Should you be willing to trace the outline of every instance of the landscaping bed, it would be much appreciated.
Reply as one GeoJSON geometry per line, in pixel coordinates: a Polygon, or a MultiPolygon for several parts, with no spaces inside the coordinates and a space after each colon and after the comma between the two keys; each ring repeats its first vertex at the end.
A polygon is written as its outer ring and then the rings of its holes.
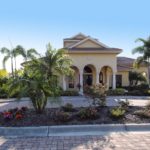
{"type": "Polygon", "coordinates": [[[7,126],[5,127],[12,126],[39,126],[60,125],[73,125],[92,124],[107,124],[128,123],[150,123],[150,113],[149,111],[145,111],[146,107],[130,107],[125,111],[119,112],[120,116],[113,116],[111,112],[114,110],[119,108],[109,107],[98,107],[78,108],[73,108],[72,106],[68,105],[67,106],[59,108],[53,108],[45,109],[45,111],[41,114],[37,114],[34,109],[29,109],[24,107],[20,109],[18,109],[18,108],[5,111],[0,113],[0,126],[7,126]]]}

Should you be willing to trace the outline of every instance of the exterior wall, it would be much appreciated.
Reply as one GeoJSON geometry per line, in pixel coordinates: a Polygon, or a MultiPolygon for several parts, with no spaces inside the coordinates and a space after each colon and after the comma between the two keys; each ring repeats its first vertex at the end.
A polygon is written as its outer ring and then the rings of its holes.
{"type": "MultiPolygon", "coordinates": [[[[117,75],[122,75],[122,86],[129,86],[129,80],[128,75],[129,77],[129,71],[121,71],[119,72],[118,70],[117,75]]],[[[147,83],[148,81],[149,83],[149,79],[148,76],[149,78],[148,71],[147,67],[139,67],[141,68],[133,69],[133,71],[137,71],[137,72],[141,73],[145,72],[146,74],[147,83]]]]}
{"type": "Polygon", "coordinates": [[[97,71],[100,73],[101,68],[104,66],[109,66],[114,72],[118,71],[116,69],[117,64],[116,63],[116,54],[96,54],[92,53],[94,54],[90,53],[69,53],[69,56],[73,63],[73,66],[76,66],[80,71],[80,69],[83,70],[86,65],[92,65],[96,68],[96,72],[97,71]]]}
{"type": "Polygon", "coordinates": [[[82,43],[75,47],[78,48],[91,48],[89,47],[96,48],[100,48],[100,45],[97,44],[89,40],[86,41],[82,43]]]}
{"type": "Polygon", "coordinates": [[[122,86],[129,86],[129,81],[128,77],[129,73],[128,71],[121,71],[116,73],[118,74],[116,75],[122,75],[122,86]]]}
{"type": "Polygon", "coordinates": [[[79,41],[64,41],[64,47],[67,48],[73,45],[79,41]]]}

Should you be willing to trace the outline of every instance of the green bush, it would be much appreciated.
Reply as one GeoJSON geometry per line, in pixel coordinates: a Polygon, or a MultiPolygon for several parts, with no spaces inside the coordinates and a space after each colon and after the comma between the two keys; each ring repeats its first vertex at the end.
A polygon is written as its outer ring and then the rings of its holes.
{"type": "Polygon", "coordinates": [[[74,111],[73,105],[69,103],[66,104],[66,105],[62,107],[65,112],[70,112],[74,111]]]}
{"type": "Polygon", "coordinates": [[[77,90],[65,90],[67,91],[62,91],[61,96],[79,96],[79,94],[77,90]]]}
{"type": "Polygon", "coordinates": [[[118,95],[125,95],[126,91],[126,90],[122,88],[118,88],[113,90],[112,89],[107,91],[107,95],[115,96],[118,95]]]}
{"type": "Polygon", "coordinates": [[[71,114],[67,112],[59,111],[58,113],[57,111],[55,118],[56,116],[55,121],[62,122],[66,122],[70,121],[72,117],[71,118],[71,114]]]}
{"type": "Polygon", "coordinates": [[[98,113],[96,108],[92,107],[88,107],[90,108],[84,108],[79,111],[78,116],[81,120],[92,119],[96,119],[98,117],[98,113]]]}
{"type": "Polygon", "coordinates": [[[112,118],[118,119],[124,117],[125,111],[125,110],[119,107],[115,107],[117,108],[113,108],[110,112],[112,118]]]}

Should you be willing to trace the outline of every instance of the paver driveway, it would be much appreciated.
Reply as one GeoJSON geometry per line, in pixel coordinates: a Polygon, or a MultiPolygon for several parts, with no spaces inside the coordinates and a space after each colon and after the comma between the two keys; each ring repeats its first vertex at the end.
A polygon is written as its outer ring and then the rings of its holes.
{"type": "Polygon", "coordinates": [[[112,134],[103,136],[75,136],[55,137],[34,137],[26,138],[28,137],[16,138],[12,138],[0,137],[0,150],[149,150],[150,148],[150,134],[148,133],[114,133],[116,134],[112,134]]]}

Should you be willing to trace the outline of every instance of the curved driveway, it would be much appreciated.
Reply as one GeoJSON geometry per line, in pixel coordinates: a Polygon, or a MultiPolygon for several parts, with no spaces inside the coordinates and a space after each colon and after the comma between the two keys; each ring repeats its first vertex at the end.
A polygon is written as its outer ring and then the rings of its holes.
{"type": "MultiPolygon", "coordinates": [[[[49,98],[48,102],[46,107],[49,108],[57,108],[66,104],[67,103],[71,103],[75,106],[73,107],[86,107],[93,103],[92,102],[91,100],[83,96],[67,96],[65,97],[53,98],[49,98]]],[[[111,97],[107,97],[107,106],[116,106],[118,105],[118,101],[123,101],[127,100],[129,101],[131,106],[144,106],[148,103],[150,102],[150,97],[142,96],[109,96],[111,97]]],[[[12,108],[25,106],[29,108],[32,108],[32,104],[29,98],[22,98],[21,100],[11,99],[0,99],[0,111],[3,111],[12,108]]]]}

